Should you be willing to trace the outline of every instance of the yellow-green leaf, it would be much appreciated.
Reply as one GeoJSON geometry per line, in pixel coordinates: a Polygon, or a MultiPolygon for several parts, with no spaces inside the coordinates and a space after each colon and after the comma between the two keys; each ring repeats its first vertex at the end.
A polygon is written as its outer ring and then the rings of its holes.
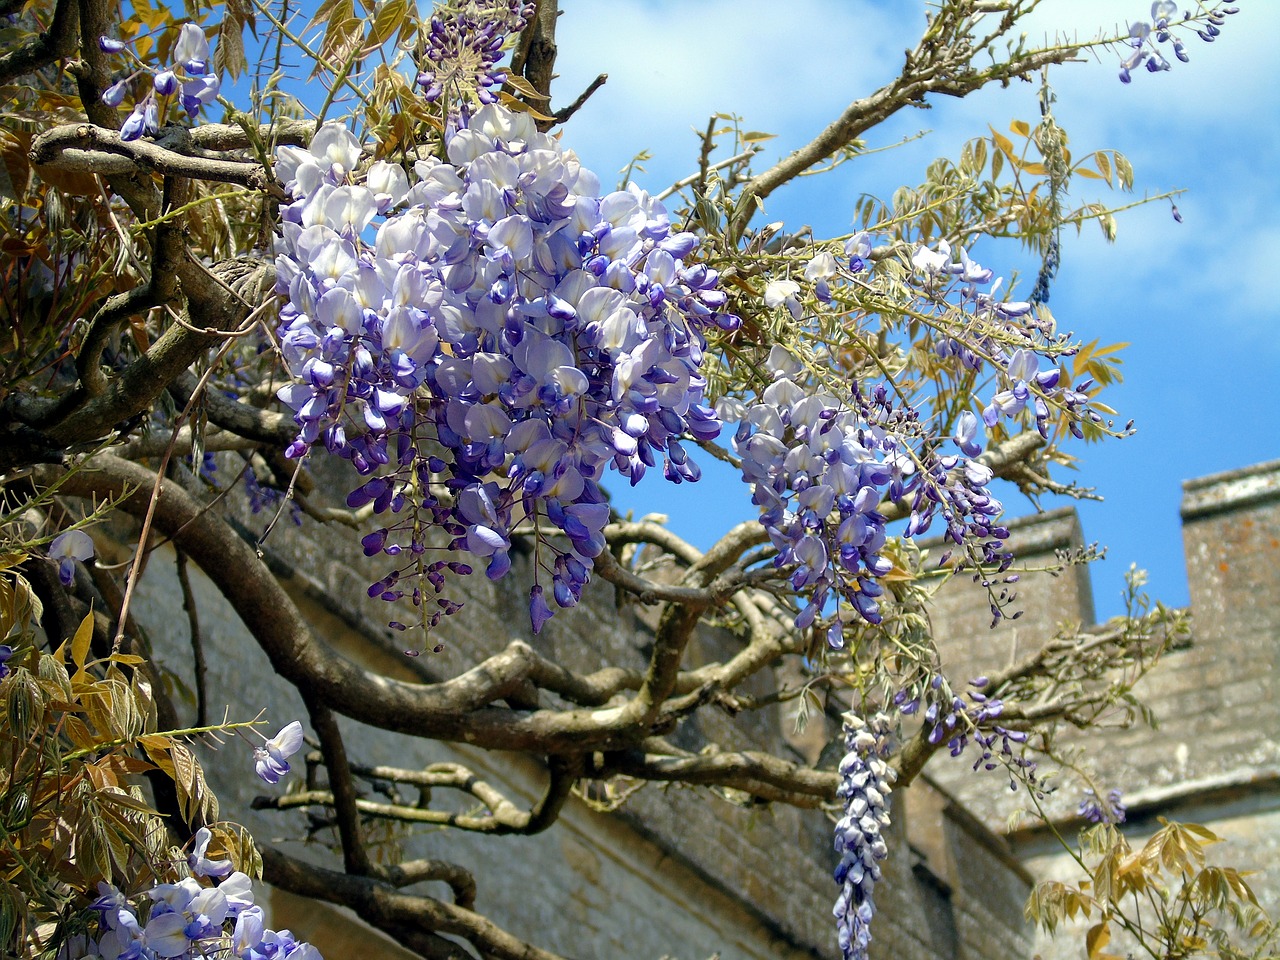
{"type": "Polygon", "coordinates": [[[1094,160],[1099,172],[1107,181],[1109,185],[1112,183],[1113,172],[1111,163],[1109,159],[1103,151],[1097,151],[1094,155],[1094,160]]]}
{"type": "Polygon", "coordinates": [[[1111,938],[1109,923],[1103,921],[1090,928],[1086,936],[1087,957],[1091,960],[1097,960],[1101,952],[1108,944],[1111,938]]]}
{"type": "Polygon", "coordinates": [[[1017,135],[1025,137],[1029,136],[1030,132],[1030,126],[1025,121],[1015,120],[1010,123],[1010,130],[1017,135]]]}
{"type": "Polygon", "coordinates": [[[377,14],[369,34],[368,41],[370,47],[381,46],[394,36],[398,34],[404,25],[409,9],[407,0],[387,0],[377,14]]]}
{"type": "Polygon", "coordinates": [[[72,662],[77,668],[76,679],[82,679],[82,676],[92,638],[94,622],[92,611],[85,615],[77,629],[72,641],[71,652],[72,662]]]}
{"type": "Polygon", "coordinates": [[[540,100],[544,100],[543,95],[524,78],[512,73],[508,73],[504,81],[504,85],[509,87],[523,96],[534,98],[540,100]]]}
{"type": "Polygon", "coordinates": [[[1122,186],[1127,190],[1131,189],[1133,185],[1133,168],[1129,161],[1121,154],[1117,152],[1114,155],[1116,170],[1122,186]]]}
{"type": "Polygon", "coordinates": [[[1013,144],[1008,138],[991,128],[993,141],[1000,150],[1009,157],[1010,160],[1015,160],[1013,144]]]}

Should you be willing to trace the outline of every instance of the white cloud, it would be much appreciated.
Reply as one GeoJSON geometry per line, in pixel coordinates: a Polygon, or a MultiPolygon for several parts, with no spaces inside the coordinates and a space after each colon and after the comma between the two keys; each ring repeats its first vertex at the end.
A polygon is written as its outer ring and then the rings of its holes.
{"type": "Polygon", "coordinates": [[[864,93],[890,77],[890,66],[909,40],[903,18],[865,5],[816,0],[794,0],[783,11],[777,3],[757,0],[712,0],[680,3],[615,0],[608,2],[567,1],[558,34],[561,76],[556,85],[557,103],[573,98],[598,72],[608,72],[609,80],[568,127],[571,142],[588,163],[619,167],[643,148],[656,154],[651,170],[686,172],[696,161],[698,142],[693,131],[703,129],[714,112],[741,114],[748,128],[776,133],[789,150],[818,132],[853,95],[864,93]]]}
{"type": "MultiPolygon", "coordinates": [[[[844,105],[890,79],[923,23],[924,4],[797,0],[782,7],[769,0],[567,0],[559,32],[561,77],[556,86],[557,103],[571,99],[599,72],[609,72],[609,80],[568,127],[570,139],[584,159],[607,176],[644,148],[656,154],[648,169],[658,180],[691,170],[698,145],[694,134],[714,111],[740,114],[749,128],[778,133],[777,150],[794,149],[835,117],[844,105]]],[[[1054,82],[1076,143],[1108,145],[1124,137],[1136,162],[1146,159],[1147,143],[1180,142],[1181,149],[1197,148],[1196,130],[1226,128],[1280,111],[1280,71],[1270,48],[1280,30],[1280,3],[1253,3],[1228,20],[1221,39],[1210,47],[1191,35],[1187,46],[1193,60],[1157,77],[1140,70],[1128,88],[1117,83],[1114,51],[1099,50],[1097,63],[1056,70],[1054,82]]],[[[926,155],[954,152],[962,139],[982,133],[988,119],[1035,118],[1034,86],[1017,84],[1010,91],[990,90],[962,102],[936,97],[931,111],[908,111],[893,123],[889,141],[926,127],[936,130],[926,149],[909,153],[914,163],[926,155]]],[[[1027,23],[1028,35],[1093,37],[1099,27],[1117,26],[1117,12],[1137,18],[1147,12],[1146,0],[1064,0],[1043,5],[1027,23]]]]}
{"type": "MultiPolygon", "coordinates": [[[[1276,176],[1280,151],[1280,60],[1272,51],[1280,32],[1280,0],[1249,0],[1210,46],[1193,35],[1186,40],[1192,61],[1155,76],[1139,70],[1128,87],[1117,81],[1118,53],[1100,50],[1097,61],[1053,70],[1057,115],[1076,149],[1119,148],[1135,163],[1139,194],[1186,186],[1190,192],[1178,201],[1186,222],[1175,225],[1165,202],[1123,214],[1118,244],[1106,245],[1091,224],[1080,241],[1070,237],[1053,305],[1063,327],[1107,342],[1132,341],[1125,370],[1132,376],[1113,398],[1125,417],[1137,415],[1142,433],[1130,442],[1074,451],[1088,458],[1088,479],[1118,499],[1089,508],[1090,535],[1115,541],[1122,568],[1131,558],[1151,567],[1162,596],[1175,603],[1185,598],[1173,507],[1179,480],[1274,455],[1272,412],[1280,398],[1274,276],[1280,256],[1280,180],[1276,176]],[[1186,444],[1187,424],[1203,421],[1216,384],[1231,384],[1248,366],[1252,401],[1214,428],[1212,443],[1186,444]]],[[[565,0],[556,102],[568,102],[601,70],[611,78],[566,131],[566,140],[605,180],[641,148],[655,152],[643,182],[655,190],[693,170],[699,130],[713,111],[739,112],[749,127],[779,134],[776,151],[796,149],[849,103],[892,78],[923,22],[925,0],[565,0]]],[[[833,233],[846,228],[858,192],[887,196],[902,183],[918,183],[934,156],[956,156],[963,141],[1016,119],[1038,120],[1036,84],[1015,84],[960,100],[933,97],[928,111],[907,110],[877,132],[876,146],[928,127],[935,131],[926,141],[850,163],[835,174],[796,182],[770,199],[769,217],[833,233]]],[[[675,496],[659,482],[620,492],[620,500],[642,512],[684,504],[691,513],[673,517],[673,528],[704,545],[750,509],[735,480],[708,476],[722,497],[702,490],[675,496]]],[[[1030,37],[1070,30],[1083,38],[1148,14],[1151,0],[1046,0],[1027,27],[1030,37]]],[[[1118,571],[1099,570],[1101,614],[1117,613],[1118,571]]],[[[993,251],[985,243],[976,258],[1005,273],[1020,259],[1005,246],[993,251]]],[[[1080,195],[1120,203],[1131,198],[1081,184],[1080,195]]]]}

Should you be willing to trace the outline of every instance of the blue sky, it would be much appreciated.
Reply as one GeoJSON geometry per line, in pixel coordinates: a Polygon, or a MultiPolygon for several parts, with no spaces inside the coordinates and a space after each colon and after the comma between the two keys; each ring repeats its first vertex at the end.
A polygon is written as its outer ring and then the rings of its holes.
{"type": "MultiPolygon", "coordinates": [[[[1095,226],[1065,240],[1062,267],[1050,303],[1060,327],[1088,340],[1127,341],[1124,384],[1107,393],[1121,420],[1136,418],[1138,434],[1125,440],[1071,449],[1081,459],[1080,482],[1098,487],[1106,501],[1079,505],[1086,537],[1109,546],[1108,559],[1092,568],[1099,617],[1119,614],[1123,573],[1132,561],[1151,571],[1151,593],[1174,606],[1188,602],[1178,511],[1181,481],[1280,456],[1280,341],[1274,279],[1280,259],[1280,69],[1273,48],[1280,31],[1280,2],[1242,0],[1215,44],[1187,41],[1192,62],[1156,76],[1140,70],[1129,87],[1118,82],[1115,55],[1055,70],[1056,115],[1077,150],[1115,147],[1134,163],[1137,195],[1186,188],[1177,202],[1185,222],[1176,224],[1165,201],[1121,215],[1118,241],[1108,246],[1095,226]]],[[[784,13],[767,0],[563,0],[556,102],[567,103],[600,71],[611,77],[565,129],[565,141],[606,184],[642,149],[654,154],[637,180],[654,193],[696,169],[697,130],[713,111],[738,113],[748,128],[779,134],[775,154],[801,145],[852,100],[890,79],[923,23],[923,5],[903,0],[791,0],[784,13]]],[[[771,197],[763,220],[812,225],[819,236],[848,232],[854,200],[864,192],[886,197],[901,183],[919,183],[930,159],[957,155],[962,142],[1017,119],[1037,122],[1036,85],[1020,84],[902,114],[875,135],[874,147],[929,129],[924,140],[849,164],[833,175],[808,179],[771,197]]],[[[704,547],[733,523],[753,515],[746,487],[729,473],[709,470],[699,489],[648,481],[632,492],[612,485],[620,507],[670,515],[672,529],[704,547]]],[[[1145,0],[1047,0],[1028,26],[1032,37],[1057,31],[1087,39],[1103,27],[1148,14],[1145,0]]],[[[1028,268],[1015,246],[989,243],[975,247],[974,257],[1000,274],[1028,268]]],[[[1031,505],[1013,490],[1005,499],[1010,514],[1030,512],[1031,505]]],[[[1104,189],[1082,199],[1109,199],[1104,189]]]]}

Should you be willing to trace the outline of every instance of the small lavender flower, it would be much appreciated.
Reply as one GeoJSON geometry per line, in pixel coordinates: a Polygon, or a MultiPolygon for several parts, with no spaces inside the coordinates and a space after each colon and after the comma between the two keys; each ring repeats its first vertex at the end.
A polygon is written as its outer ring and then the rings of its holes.
{"type": "Polygon", "coordinates": [[[553,613],[546,601],[542,585],[535,584],[531,589],[529,607],[533,633],[538,634],[547,621],[552,618],[553,613]]]}
{"type": "Polygon", "coordinates": [[[201,827],[196,833],[193,839],[192,848],[187,861],[192,874],[196,876],[223,877],[232,872],[233,866],[230,860],[209,860],[205,855],[212,837],[211,831],[205,827],[201,827]]]}
{"type": "Polygon", "coordinates": [[[125,141],[139,140],[145,130],[146,124],[146,101],[135,104],[130,116],[125,121],[120,130],[121,139],[125,141]]]}
{"type": "Polygon", "coordinates": [[[1127,806],[1122,802],[1120,789],[1113,789],[1109,791],[1105,800],[1099,799],[1093,788],[1086,788],[1077,810],[1078,815],[1093,823],[1105,823],[1116,824],[1126,822],[1127,806]]]}
{"type": "Polygon", "coordinates": [[[126,79],[117,82],[109,87],[103,94],[101,99],[104,104],[111,107],[118,107],[123,101],[125,96],[128,91],[129,81],[126,79]]]}
{"type": "Polygon", "coordinates": [[[194,23],[186,23],[181,26],[178,40],[173,48],[172,57],[174,64],[180,65],[192,74],[199,75],[206,73],[210,56],[210,47],[204,30],[194,23]]]}
{"type": "Polygon", "coordinates": [[[55,537],[49,548],[49,558],[58,562],[59,578],[63,585],[69,587],[74,579],[75,561],[86,561],[95,556],[93,540],[83,530],[69,530],[55,537]]]}
{"type": "Polygon", "coordinates": [[[982,446],[978,439],[978,418],[970,411],[966,410],[962,412],[958,418],[953,439],[967,457],[977,457],[982,451],[982,446]]]}
{"type": "Polygon", "coordinates": [[[3,680],[11,671],[7,665],[8,661],[12,658],[14,651],[12,647],[6,644],[0,644],[0,680],[3,680]]]}
{"type": "Polygon", "coordinates": [[[849,713],[845,719],[846,754],[839,766],[841,784],[836,794],[844,800],[844,814],[835,826],[835,849],[842,855],[834,877],[842,888],[833,910],[837,923],[838,942],[845,960],[866,960],[871,937],[870,924],[874,913],[873,888],[883,875],[879,864],[889,853],[881,831],[890,824],[889,799],[893,774],[886,761],[889,750],[890,721],[886,714],[876,713],[868,721],[849,713]]]}
{"type": "Polygon", "coordinates": [[[282,777],[288,774],[291,769],[287,758],[294,754],[301,748],[303,741],[302,724],[298,721],[293,721],[280,730],[275,737],[265,741],[264,745],[254,749],[255,768],[257,775],[268,784],[277,784],[282,777]]]}

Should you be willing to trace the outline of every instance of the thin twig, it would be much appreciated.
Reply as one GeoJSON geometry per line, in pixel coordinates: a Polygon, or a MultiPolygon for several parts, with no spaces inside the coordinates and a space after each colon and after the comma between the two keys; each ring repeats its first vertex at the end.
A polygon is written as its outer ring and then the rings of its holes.
{"type": "Polygon", "coordinates": [[[176,549],[176,571],[183,598],[183,607],[187,614],[194,665],[196,694],[196,727],[207,726],[207,665],[204,653],[203,637],[200,626],[197,606],[188,571],[188,558],[184,551],[176,549]]]}

